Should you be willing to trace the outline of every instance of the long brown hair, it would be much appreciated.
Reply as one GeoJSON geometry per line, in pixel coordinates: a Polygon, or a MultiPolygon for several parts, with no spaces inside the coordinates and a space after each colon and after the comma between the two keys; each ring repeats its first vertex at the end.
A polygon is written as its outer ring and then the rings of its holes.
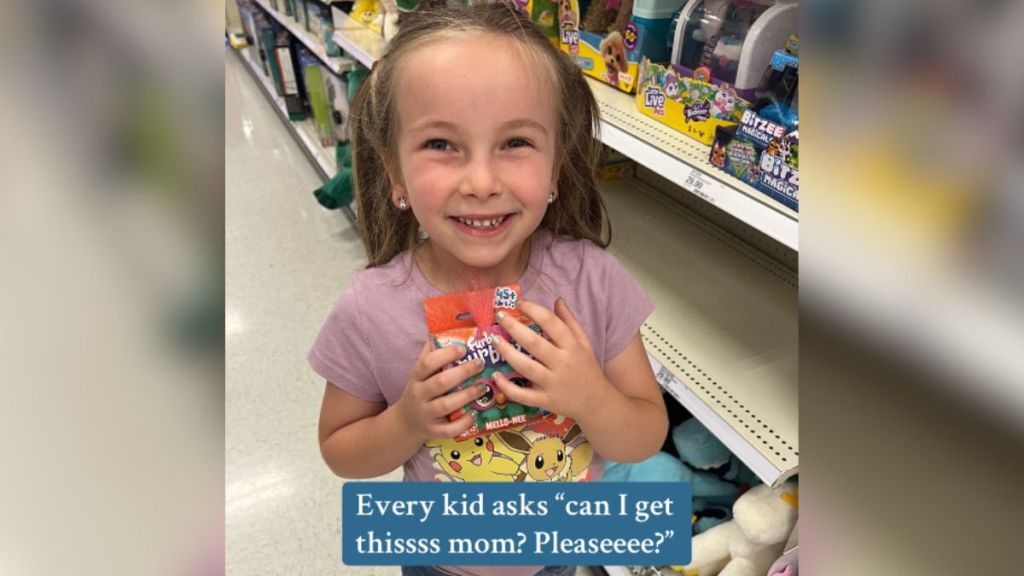
{"type": "Polygon", "coordinates": [[[355,185],[360,233],[371,267],[385,264],[402,251],[416,246],[419,225],[411,210],[399,210],[391,203],[391,186],[384,161],[396,164],[397,118],[396,86],[401,64],[410,53],[428,44],[466,33],[486,33],[514,40],[529,53],[550,79],[557,107],[558,129],[555,169],[557,174],[557,199],[547,210],[540,226],[558,235],[590,240],[602,247],[608,247],[611,235],[610,223],[596,185],[595,174],[600,153],[598,106],[581,72],[569,57],[555,48],[538,28],[512,5],[501,2],[468,7],[441,1],[425,0],[416,10],[403,16],[399,30],[358,91],[351,111],[355,185]]]}

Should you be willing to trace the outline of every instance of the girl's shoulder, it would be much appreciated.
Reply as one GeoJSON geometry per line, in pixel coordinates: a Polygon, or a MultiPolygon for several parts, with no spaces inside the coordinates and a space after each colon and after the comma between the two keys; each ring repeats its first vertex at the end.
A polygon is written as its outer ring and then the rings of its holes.
{"type": "Polygon", "coordinates": [[[589,240],[555,235],[547,231],[542,231],[538,238],[543,255],[543,261],[542,268],[546,274],[558,277],[564,281],[573,282],[583,277],[591,277],[596,274],[601,276],[611,268],[619,267],[618,262],[612,253],[589,240]]]}
{"type": "Polygon", "coordinates": [[[408,251],[403,251],[386,264],[380,266],[361,269],[354,273],[350,280],[346,293],[349,297],[360,299],[368,296],[376,299],[385,298],[397,291],[408,289],[413,284],[411,262],[408,251]]]}

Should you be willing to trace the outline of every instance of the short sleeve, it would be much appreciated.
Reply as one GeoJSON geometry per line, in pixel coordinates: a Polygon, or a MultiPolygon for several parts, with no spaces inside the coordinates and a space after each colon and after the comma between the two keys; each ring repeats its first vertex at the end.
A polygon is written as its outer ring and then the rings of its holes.
{"type": "Polygon", "coordinates": [[[654,309],[654,302],[629,271],[625,269],[612,253],[588,242],[588,258],[594,263],[597,274],[605,291],[604,299],[607,304],[605,320],[605,361],[611,360],[623,351],[636,335],[654,309]]]}
{"type": "Polygon", "coordinates": [[[340,298],[325,321],[307,357],[309,363],[315,372],[339,388],[367,402],[385,402],[384,398],[376,381],[372,364],[373,354],[360,312],[358,284],[353,283],[340,298]]]}

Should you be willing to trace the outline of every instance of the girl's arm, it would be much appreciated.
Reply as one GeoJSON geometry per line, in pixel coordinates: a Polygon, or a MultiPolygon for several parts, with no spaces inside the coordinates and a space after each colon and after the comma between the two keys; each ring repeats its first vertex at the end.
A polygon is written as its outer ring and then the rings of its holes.
{"type": "Polygon", "coordinates": [[[580,412],[577,422],[596,452],[605,458],[618,462],[636,462],[651,457],[662,448],[668,429],[667,413],[660,387],[656,380],[639,334],[637,334],[621,353],[605,363],[604,372],[606,381],[595,386],[595,393],[585,402],[590,406],[580,412]]]}
{"type": "Polygon", "coordinates": [[[361,479],[383,475],[400,466],[416,452],[422,443],[408,434],[403,425],[395,419],[395,410],[388,409],[386,403],[368,402],[340,389],[331,383],[327,383],[322,404],[319,426],[319,436],[321,453],[325,461],[334,473],[344,478],[361,479]]]}

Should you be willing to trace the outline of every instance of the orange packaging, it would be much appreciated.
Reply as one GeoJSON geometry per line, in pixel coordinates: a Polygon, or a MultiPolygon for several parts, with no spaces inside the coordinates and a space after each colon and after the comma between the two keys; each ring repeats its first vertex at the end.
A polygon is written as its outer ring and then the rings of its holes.
{"type": "Polygon", "coordinates": [[[456,420],[465,413],[474,414],[476,419],[475,425],[455,439],[460,441],[477,436],[524,425],[544,417],[544,411],[508,400],[493,380],[493,373],[500,372],[520,387],[531,387],[531,383],[509,365],[493,346],[492,334],[497,334],[527,355],[493,319],[499,309],[541,334],[540,328],[516,307],[520,292],[518,283],[481,290],[458,293],[425,299],[424,304],[428,328],[435,348],[460,344],[468,350],[462,359],[444,368],[448,369],[478,358],[485,360],[485,367],[481,372],[453,388],[452,392],[474,385],[485,384],[491,391],[449,416],[449,420],[456,420]]]}

